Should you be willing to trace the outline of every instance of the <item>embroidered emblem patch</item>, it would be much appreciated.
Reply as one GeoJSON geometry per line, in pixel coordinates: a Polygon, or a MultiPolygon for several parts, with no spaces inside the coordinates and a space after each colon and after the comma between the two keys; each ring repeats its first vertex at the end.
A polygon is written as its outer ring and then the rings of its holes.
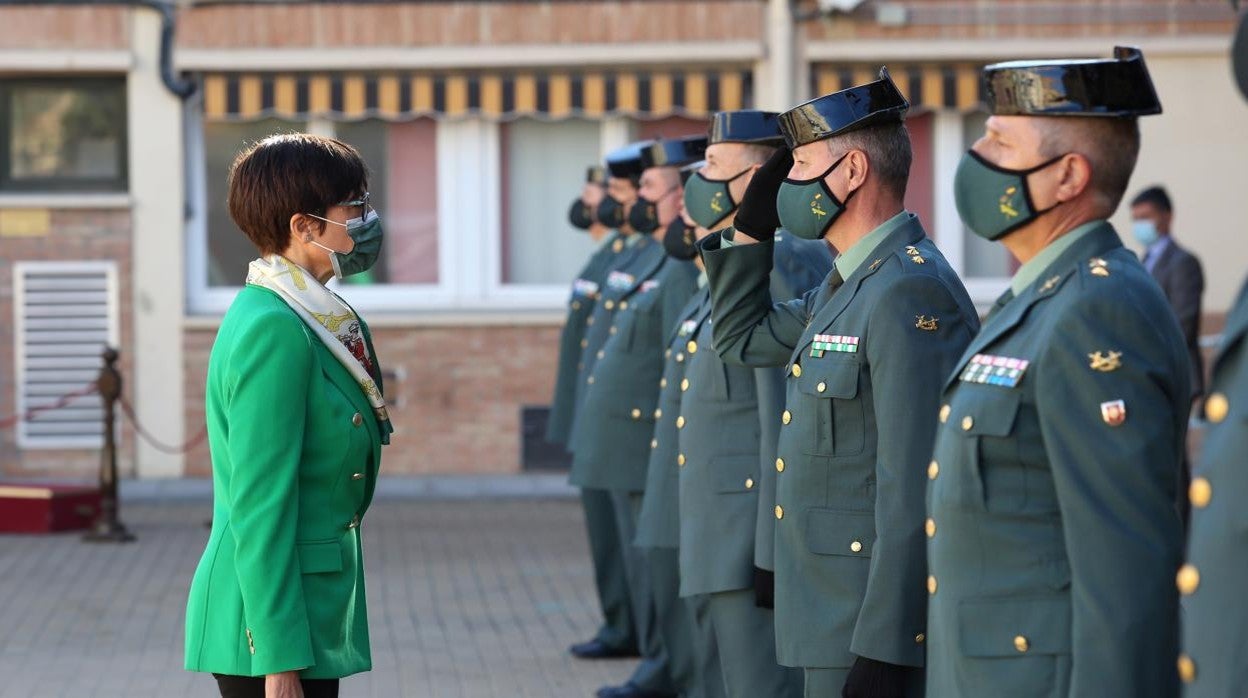
{"type": "Polygon", "coordinates": [[[938,318],[934,316],[929,318],[923,315],[916,316],[916,328],[926,331],[936,331],[938,328],[938,318]]]}
{"type": "Polygon", "coordinates": [[[1115,428],[1125,422],[1127,412],[1124,400],[1117,400],[1101,403],[1100,408],[1103,421],[1108,425],[1115,428]]]}
{"type": "Polygon", "coordinates": [[[1090,368],[1096,371],[1103,372],[1111,372],[1116,370],[1121,367],[1121,360],[1122,352],[1109,351],[1106,355],[1099,351],[1088,355],[1090,362],[1090,368]]]}
{"type": "Polygon", "coordinates": [[[996,356],[984,354],[977,354],[971,360],[960,375],[959,380],[965,382],[994,385],[1009,388],[1015,388],[1021,381],[1030,362],[1026,360],[1002,356],[996,356]]]}
{"type": "Polygon", "coordinates": [[[1110,276],[1107,262],[1103,259],[1099,258],[1094,258],[1089,261],[1090,273],[1095,276],[1106,277],[1110,276]]]}
{"type": "Polygon", "coordinates": [[[573,283],[573,290],[574,294],[582,297],[591,298],[597,297],[599,287],[599,283],[584,279],[576,279],[573,283]]]}
{"type": "Polygon", "coordinates": [[[1019,216],[1017,199],[1018,187],[1010,185],[999,199],[999,211],[1007,220],[1015,218],[1019,216]]]}
{"type": "Polygon", "coordinates": [[[630,288],[635,283],[635,278],[633,275],[619,271],[613,271],[608,275],[607,284],[609,288],[618,290],[630,288]]]}
{"type": "Polygon", "coordinates": [[[825,352],[858,353],[860,338],[855,336],[828,335],[816,334],[813,339],[810,354],[811,358],[822,358],[825,352]]]}
{"type": "Polygon", "coordinates": [[[916,246],[906,246],[906,252],[909,256],[912,262],[918,264],[924,264],[925,260],[921,255],[916,246]]]}

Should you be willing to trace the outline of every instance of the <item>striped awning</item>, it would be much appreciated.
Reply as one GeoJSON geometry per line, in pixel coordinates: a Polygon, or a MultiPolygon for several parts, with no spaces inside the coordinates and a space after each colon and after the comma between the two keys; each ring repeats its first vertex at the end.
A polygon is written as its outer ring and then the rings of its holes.
{"type": "Polygon", "coordinates": [[[752,104],[751,71],[739,68],[728,70],[666,70],[601,72],[411,73],[209,73],[202,77],[205,115],[210,120],[252,120],[264,118],[354,120],[368,118],[399,120],[423,116],[454,118],[479,115],[499,120],[531,115],[553,119],[620,115],[653,118],[675,115],[705,117],[718,111],[746,108],[752,104]]]}
{"type": "MultiPolygon", "coordinates": [[[[913,109],[974,111],[983,103],[981,72],[982,65],[970,64],[926,64],[922,65],[888,64],[891,77],[910,102],[913,109]]],[[[820,64],[812,67],[811,76],[813,94],[822,95],[877,80],[880,63],[862,65],[820,64]]]]}

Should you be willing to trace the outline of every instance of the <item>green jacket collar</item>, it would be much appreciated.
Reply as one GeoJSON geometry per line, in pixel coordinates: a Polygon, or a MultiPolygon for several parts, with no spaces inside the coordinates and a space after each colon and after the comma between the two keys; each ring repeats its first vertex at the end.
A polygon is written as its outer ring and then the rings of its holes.
{"type": "Polygon", "coordinates": [[[1022,291],[1039,279],[1065,252],[1087,235],[1106,223],[1102,220],[1097,220],[1080,225],[1052,242],[1042,250],[1033,258],[1019,268],[1011,281],[1011,289],[1016,296],[1020,295],[1022,291]]]}
{"type": "Polygon", "coordinates": [[[841,252],[837,257],[834,263],[842,278],[848,280],[862,265],[873,252],[896,230],[913,218],[913,214],[903,210],[883,223],[858,241],[847,250],[841,252]]]}

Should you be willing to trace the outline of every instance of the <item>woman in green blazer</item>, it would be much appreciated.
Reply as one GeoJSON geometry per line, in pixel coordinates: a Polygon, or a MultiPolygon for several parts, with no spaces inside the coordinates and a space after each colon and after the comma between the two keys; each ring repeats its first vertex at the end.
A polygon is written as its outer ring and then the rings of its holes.
{"type": "Polygon", "coordinates": [[[269,698],[337,696],[339,678],[371,668],[359,524],[372,499],[382,445],[389,442],[390,424],[382,396],[380,371],[367,327],[351,307],[324,285],[332,277],[360,273],[374,264],[383,238],[379,218],[368,204],[366,167],[355,149],[336,140],[304,134],[286,134],[268,138],[243,151],[231,168],[228,203],[232,218],[261,254],[249,267],[246,285],[224,316],[207,366],[206,413],[214,482],[213,524],[208,544],[191,583],[187,607],[185,665],[188,670],[214,673],[223,697],[269,698]]]}

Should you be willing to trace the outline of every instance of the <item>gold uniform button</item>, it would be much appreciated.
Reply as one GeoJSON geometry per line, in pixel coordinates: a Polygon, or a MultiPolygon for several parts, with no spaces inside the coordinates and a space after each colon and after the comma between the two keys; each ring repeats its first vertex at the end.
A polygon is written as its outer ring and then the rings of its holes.
{"type": "Polygon", "coordinates": [[[592,326],[594,324],[594,320],[593,316],[590,316],[586,321],[586,325],[588,326],[592,326]]]}
{"type": "Polygon", "coordinates": [[[686,462],[686,458],[685,458],[684,454],[678,454],[677,460],[678,466],[684,466],[686,462]]]}
{"type": "Polygon", "coordinates": [[[694,354],[697,352],[698,348],[696,341],[690,340],[686,346],[687,352],[690,354],[694,354]]]}
{"type": "Polygon", "coordinates": [[[657,439],[652,439],[650,446],[652,449],[656,449],[658,445],[658,443],[657,439]]]}
{"type": "Polygon", "coordinates": [[[930,595],[935,595],[937,588],[937,578],[933,575],[929,575],[927,579],[927,589],[930,595]]]}
{"type": "Polygon", "coordinates": [[[747,478],[745,481],[745,485],[746,489],[752,489],[754,486],[754,480],[751,478],[747,478]]]}
{"type": "Polygon", "coordinates": [[[950,405],[946,404],[940,408],[939,415],[939,421],[942,423],[946,423],[951,411],[950,405]]]}
{"type": "Polygon", "coordinates": [[[929,464],[927,474],[930,480],[935,480],[939,473],[939,466],[936,460],[932,460],[929,464]]]}
{"type": "Polygon", "coordinates": [[[1020,653],[1026,653],[1030,648],[1029,640],[1024,635],[1019,635],[1014,638],[1014,648],[1020,653]]]}
{"type": "Polygon", "coordinates": [[[685,417],[684,419],[683,415],[678,417],[676,421],[676,425],[678,429],[682,429],[686,422],[685,417]]]}
{"type": "Polygon", "coordinates": [[[974,424],[974,420],[971,416],[967,416],[962,419],[961,426],[964,431],[968,431],[973,428],[974,424]]]}
{"type": "Polygon", "coordinates": [[[791,423],[792,417],[791,413],[787,410],[784,410],[781,417],[782,424],[787,425],[791,423]]]}
{"type": "Polygon", "coordinates": [[[776,505],[774,510],[775,512],[775,516],[777,520],[783,519],[784,513],[782,506],[776,505]]]}
{"type": "Polygon", "coordinates": [[[654,413],[654,417],[656,420],[662,417],[662,411],[660,407],[660,409],[656,409],[654,413]]]}
{"type": "Polygon", "coordinates": [[[365,476],[364,473],[353,473],[350,478],[354,481],[362,480],[365,476]]]}
{"type": "Polygon", "coordinates": [[[1200,581],[1200,575],[1198,569],[1193,565],[1189,563],[1183,565],[1178,572],[1176,576],[1176,584],[1179,591],[1185,596],[1193,594],[1198,588],[1200,581]]]}
{"type": "Polygon", "coordinates": [[[678,353],[676,356],[676,361],[677,363],[681,363],[683,362],[685,358],[684,353],[678,353]]]}
{"type": "Polygon", "coordinates": [[[672,354],[672,350],[668,348],[665,352],[665,358],[670,358],[672,354]]]}
{"type": "Polygon", "coordinates": [[[682,380],[680,387],[682,392],[687,391],[690,385],[688,378],[682,380]]]}
{"type": "Polygon", "coordinates": [[[627,301],[621,301],[619,305],[619,309],[623,310],[627,309],[629,305],[627,301]]]}
{"type": "Polygon", "coordinates": [[[615,302],[609,299],[603,304],[607,310],[613,310],[615,306],[615,302]]]}
{"type": "Polygon", "coordinates": [[[667,384],[667,382],[666,378],[662,378],[659,384],[661,389],[662,388],[666,388],[667,384]]]}
{"type": "Polygon", "coordinates": [[[856,553],[861,552],[863,546],[860,541],[853,541],[850,545],[850,551],[856,553]]]}
{"type": "Polygon", "coordinates": [[[587,383],[591,385],[595,382],[595,377],[590,375],[587,379],[587,383]]]}
{"type": "Polygon", "coordinates": [[[801,376],[802,370],[799,364],[795,363],[791,366],[791,375],[796,378],[801,376]]]}
{"type": "Polygon", "coordinates": [[[1212,490],[1210,482],[1205,477],[1198,477],[1193,479],[1189,488],[1189,499],[1193,506],[1197,508],[1204,508],[1209,504],[1212,494],[1212,490]]]}
{"type": "Polygon", "coordinates": [[[936,524],[933,518],[928,518],[925,523],[925,530],[927,537],[932,538],[936,535],[936,524]]]}
{"type": "Polygon", "coordinates": [[[816,387],[817,392],[821,393],[825,392],[827,387],[825,382],[819,382],[816,387]]]}
{"type": "Polygon", "coordinates": [[[1194,662],[1187,654],[1182,654],[1178,657],[1177,666],[1179,675],[1182,681],[1189,684],[1195,681],[1196,675],[1196,667],[1194,662]]]}
{"type": "Polygon", "coordinates": [[[580,343],[581,348],[587,348],[588,344],[588,340],[586,339],[582,339],[580,343]]]}
{"type": "Polygon", "coordinates": [[[918,644],[924,644],[926,637],[924,633],[920,633],[915,636],[915,642],[918,644]]]}
{"type": "Polygon", "coordinates": [[[598,359],[602,359],[605,355],[605,350],[599,350],[597,353],[597,357],[598,359]]]}
{"type": "Polygon", "coordinates": [[[635,408],[631,411],[631,415],[634,420],[639,420],[641,416],[641,409],[635,408]]]}
{"type": "Polygon", "coordinates": [[[609,328],[609,333],[610,335],[614,335],[617,333],[618,329],[617,327],[613,325],[613,326],[609,328]]]}
{"type": "Polygon", "coordinates": [[[775,462],[775,468],[778,473],[782,473],[785,468],[785,461],[781,458],[777,458],[775,462]]]}
{"type": "Polygon", "coordinates": [[[363,423],[363,418],[361,414],[357,412],[352,417],[352,424],[357,427],[361,426],[363,423]]]}
{"type": "Polygon", "coordinates": [[[1213,423],[1220,423],[1225,419],[1229,410],[1229,402],[1224,394],[1218,392],[1210,395],[1207,399],[1205,405],[1205,413],[1209,421],[1213,423]]]}
{"type": "Polygon", "coordinates": [[[572,309],[575,310],[579,310],[581,307],[581,303],[578,301],[573,301],[571,305],[572,309]]]}
{"type": "Polygon", "coordinates": [[[612,251],[617,254],[623,250],[624,244],[622,240],[617,240],[612,243],[612,251]]]}

